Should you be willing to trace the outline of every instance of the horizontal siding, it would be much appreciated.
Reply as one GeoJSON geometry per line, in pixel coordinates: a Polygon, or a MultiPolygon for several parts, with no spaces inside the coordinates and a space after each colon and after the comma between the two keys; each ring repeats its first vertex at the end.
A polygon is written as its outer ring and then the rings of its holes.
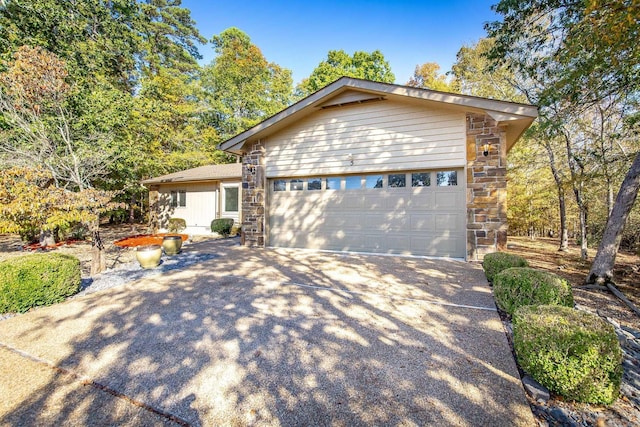
{"type": "Polygon", "coordinates": [[[423,108],[397,102],[385,101],[367,104],[361,104],[318,111],[307,118],[269,137],[266,141],[266,175],[271,177],[322,175],[429,168],[462,167],[465,163],[465,116],[461,113],[423,108]],[[350,164],[350,154],[354,164],[350,164]]]}
{"type": "Polygon", "coordinates": [[[161,228],[166,228],[168,224],[167,222],[169,218],[181,218],[185,220],[188,227],[209,227],[212,220],[216,217],[217,207],[217,191],[218,185],[211,183],[199,183],[201,184],[165,185],[161,186],[159,190],[159,210],[160,224],[161,228]],[[170,207],[170,191],[186,190],[186,207],[170,207]]]}

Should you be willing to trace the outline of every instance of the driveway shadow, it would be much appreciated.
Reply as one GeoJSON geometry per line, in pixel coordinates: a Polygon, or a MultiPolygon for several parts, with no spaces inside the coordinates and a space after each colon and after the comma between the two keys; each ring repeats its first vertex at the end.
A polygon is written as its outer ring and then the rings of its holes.
{"type": "MultiPolygon", "coordinates": [[[[0,342],[88,378],[139,403],[172,415],[190,425],[531,425],[533,421],[486,281],[479,267],[454,261],[334,254],[217,246],[217,258],[191,267],[44,308],[0,323],[0,342]]],[[[0,414],[0,424],[128,424],[114,409],[112,417],[95,418],[95,413],[107,414],[111,402],[93,394],[69,400],[82,409],[70,420],[63,410],[58,417],[45,410],[52,402],[47,394],[53,380],[0,414]]]]}

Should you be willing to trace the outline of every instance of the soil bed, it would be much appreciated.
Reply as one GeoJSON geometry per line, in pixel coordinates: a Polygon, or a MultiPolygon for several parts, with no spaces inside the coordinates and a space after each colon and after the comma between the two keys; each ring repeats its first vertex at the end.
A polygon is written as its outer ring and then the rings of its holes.
{"type": "Polygon", "coordinates": [[[169,236],[180,236],[183,242],[187,240],[189,236],[185,234],[167,233],[159,233],[157,234],[142,234],[133,236],[129,236],[118,240],[113,243],[116,246],[124,248],[129,248],[146,245],[162,245],[164,237],[169,236]]]}

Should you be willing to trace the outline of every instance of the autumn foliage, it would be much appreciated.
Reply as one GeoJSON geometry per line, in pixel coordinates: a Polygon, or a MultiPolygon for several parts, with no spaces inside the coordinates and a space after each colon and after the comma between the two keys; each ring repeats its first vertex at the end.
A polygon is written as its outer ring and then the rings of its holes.
{"type": "Polygon", "coordinates": [[[112,203],[113,193],[107,191],[92,189],[86,189],[75,192],[54,186],[51,174],[46,171],[24,167],[15,167],[0,171],[0,233],[17,233],[24,237],[37,235],[41,231],[51,231],[63,227],[68,227],[74,223],[92,224],[98,220],[98,216],[103,212],[114,207],[112,203]]]}

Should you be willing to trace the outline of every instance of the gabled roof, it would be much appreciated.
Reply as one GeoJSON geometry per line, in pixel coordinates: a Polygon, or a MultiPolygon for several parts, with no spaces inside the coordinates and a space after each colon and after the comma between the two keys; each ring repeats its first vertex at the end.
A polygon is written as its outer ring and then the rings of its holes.
{"type": "Polygon", "coordinates": [[[507,125],[507,145],[509,149],[537,117],[538,111],[536,106],[437,91],[346,77],[342,77],[329,85],[305,98],[249,129],[220,144],[217,148],[236,154],[242,154],[244,145],[263,138],[281,129],[322,108],[388,99],[418,102],[437,108],[439,106],[466,112],[486,113],[500,123],[507,125]],[[360,97],[353,93],[358,91],[360,97]]]}
{"type": "Polygon", "coordinates": [[[148,179],[142,181],[142,184],[148,185],[153,184],[194,182],[209,181],[225,179],[240,179],[242,175],[242,166],[239,162],[232,164],[207,165],[148,179]]]}

